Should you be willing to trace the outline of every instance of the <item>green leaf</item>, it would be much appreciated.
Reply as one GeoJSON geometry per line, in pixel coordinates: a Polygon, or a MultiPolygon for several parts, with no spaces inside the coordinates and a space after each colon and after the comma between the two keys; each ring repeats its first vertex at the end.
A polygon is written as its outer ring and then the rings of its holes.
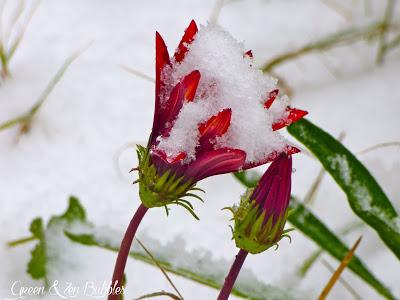
{"type": "Polygon", "coordinates": [[[69,200],[69,204],[67,209],[65,213],[60,216],[53,217],[50,221],[51,222],[55,220],[64,220],[68,222],[69,223],[71,223],[79,221],[83,222],[86,221],[86,213],[84,209],[77,198],[73,196],[70,196],[69,200]]]}
{"type": "Polygon", "coordinates": [[[67,229],[73,224],[77,222],[86,222],[86,213],[76,197],[71,196],[69,199],[69,204],[67,210],[60,216],[52,216],[45,229],[41,218],[37,218],[33,220],[30,226],[30,230],[32,234],[38,242],[31,252],[31,258],[28,264],[27,272],[30,274],[33,279],[43,279],[47,287],[48,283],[47,263],[48,265],[47,247],[46,232],[54,228],[62,235],[63,233],[62,228],[67,229]],[[62,223],[61,230],[56,227],[62,223]]]}
{"type": "MultiPolygon", "coordinates": [[[[294,197],[292,195],[289,207],[291,210],[287,220],[300,231],[316,243],[323,249],[339,261],[343,259],[350,249],[320,220],[294,197]]],[[[388,299],[395,299],[388,288],[383,285],[368,269],[364,264],[357,256],[354,255],[348,267],[351,270],[379,293],[388,299]]],[[[242,184],[249,188],[254,187],[256,184],[255,180],[249,181],[244,178],[254,178],[257,173],[253,171],[251,175],[240,176],[234,175],[242,184]]],[[[258,175],[258,179],[262,176],[258,175]]]]}
{"type": "Polygon", "coordinates": [[[38,241],[38,242],[34,248],[31,252],[31,258],[28,264],[27,271],[33,279],[44,279],[47,286],[46,265],[47,260],[46,253],[45,235],[44,231],[43,222],[41,218],[37,218],[32,221],[30,226],[30,230],[33,235],[38,241]]]}
{"type": "Polygon", "coordinates": [[[333,137],[306,119],[302,119],[288,127],[288,132],[303,144],[317,157],[324,167],[346,194],[349,203],[354,213],[375,230],[383,241],[400,260],[400,218],[386,195],[375,179],[361,162],[347,149],[338,141],[333,137]]]}

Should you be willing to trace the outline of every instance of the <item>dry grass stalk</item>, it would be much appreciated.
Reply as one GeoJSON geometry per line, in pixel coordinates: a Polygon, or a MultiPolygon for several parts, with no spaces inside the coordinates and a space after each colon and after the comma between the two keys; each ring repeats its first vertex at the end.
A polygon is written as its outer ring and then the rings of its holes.
{"type": "Polygon", "coordinates": [[[318,300],[322,300],[326,299],[326,298],[333,287],[340,277],[342,273],[347,266],[350,262],[357,248],[361,241],[362,237],[360,237],[355,243],[343,259],[338,267],[326,285],[318,298],[318,300]]]}

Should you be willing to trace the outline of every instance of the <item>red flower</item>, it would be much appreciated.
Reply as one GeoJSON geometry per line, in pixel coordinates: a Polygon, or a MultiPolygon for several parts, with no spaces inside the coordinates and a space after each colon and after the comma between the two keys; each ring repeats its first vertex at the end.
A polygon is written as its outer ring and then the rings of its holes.
{"type": "MultiPolygon", "coordinates": [[[[157,149],[158,137],[168,137],[175,121],[184,103],[193,101],[197,90],[201,75],[198,70],[194,70],[183,78],[173,87],[167,100],[162,101],[166,88],[163,76],[163,70],[172,64],[167,48],[160,34],[156,32],[156,86],[154,119],[152,131],[148,146],[150,151],[151,161],[155,166],[160,176],[168,169],[179,177],[183,177],[193,183],[210,176],[246,169],[258,166],[274,160],[280,153],[273,152],[257,163],[246,163],[246,154],[242,149],[222,148],[215,149],[215,139],[225,134],[229,127],[232,113],[230,108],[225,109],[198,126],[200,138],[196,151],[194,160],[186,163],[187,154],[183,152],[171,157],[161,150],[157,149]]],[[[178,63],[183,61],[187,52],[189,51],[188,47],[194,39],[197,32],[196,22],[192,20],[178,46],[173,58],[178,63]]],[[[287,117],[273,124],[273,130],[278,130],[305,116],[307,112],[287,107],[287,117]]],[[[268,110],[278,95],[278,90],[273,90],[268,95],[264,107],[268,110]]],[[[292,154],[300,151],[296,148],[288,145],[284,151],[288,154],[292,154]]],[[[251,51],[247,51],[244,55],[252,57],[251,51]]]]}

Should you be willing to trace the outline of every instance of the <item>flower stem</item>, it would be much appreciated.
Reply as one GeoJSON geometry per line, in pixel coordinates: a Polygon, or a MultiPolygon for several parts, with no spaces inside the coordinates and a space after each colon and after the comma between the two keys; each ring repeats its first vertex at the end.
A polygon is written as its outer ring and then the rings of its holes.
{"type": "Polygon", "coordinates": [[[246,250],[240,249],[237,255],[236,256],[235,260],[230,269],[229,273],[225,279],[224,285],[223,286],[217,299],[218,300],[227,300],[231,292],[237,277],[246,258],[248,253],[246,250]]]}
{"type": "Polygon", "coordinates": [[[107,300],[118,300],[121,293],[116,290],[121,289],[121,284],[128,256],[130,252],[131,245],[138,227],[140,223],[148,209],[142,203],[138,208],[131,221],[126,231],[119,250],[117,259],[115,265],[114,270],[111,287],[112,291],[109,296],[107,300]]]}

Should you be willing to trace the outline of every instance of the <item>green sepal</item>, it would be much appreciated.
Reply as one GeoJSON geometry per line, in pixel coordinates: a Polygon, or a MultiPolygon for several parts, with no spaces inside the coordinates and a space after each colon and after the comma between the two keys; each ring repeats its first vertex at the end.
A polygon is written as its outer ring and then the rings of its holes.
{"type": "Polygon", "coordinates": [[[234,226],[233,231],[233,238],[238,248],[248,251],[250,253],[254,254],[262,252],[273,246],[278,246],[278,242],[284,237],[288,237],[287,233],[288,233],[294,229],[283,230],[289,213],[287,210],[283,215],[280,215],[274,224],[272,215],[265,221],[265,212],[261,211],[258,205],[255,201],[250,199],[253,189],[248,189],[241,199],[239,206],[235,206],[230,208],[225,208],[233,213],[234,226]]]}
{"type": "Polygon", "coordinates": [[[142,202],[147,208],[158,207],[165,207],[168,216],[168,210],[167,206],[173,204],[179,205],[187,209],[197,220],[198,218],[194,211],[192,204],[183,198],[188,197],[195,198],[203,202],[201,197],[193,193],[195,191],[204,191],[195,187],[195,183],[190,180],[185,179],[184,176],[179,176],[171,170],[167,170],[162,174],[158,174],[156,167],[151,162],[149,149],[146,148],[140,145],[137,145],[137,153],[139,161],[139,195],[142,202]]]}

